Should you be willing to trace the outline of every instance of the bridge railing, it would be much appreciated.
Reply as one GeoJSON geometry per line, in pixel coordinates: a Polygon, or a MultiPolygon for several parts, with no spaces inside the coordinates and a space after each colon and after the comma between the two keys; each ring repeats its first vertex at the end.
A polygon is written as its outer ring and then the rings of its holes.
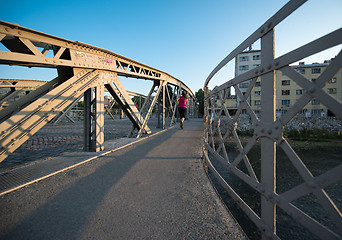
{"type": "Polygon", "coordinates": [[[340,195],[331,188],[337,186],[342,180],[342,166],[341,162],[321,173],[315,175],[308,166],[308,161],[303,159],[284,135],[284,130],[288,123],[308,104],[314,99],[318,100],[334,114],[338,119],[342,119],[342,108],[341,99],[336,98],[322,89],[342,67],[342,52],[338,54],[315,81],[306,78],[294,69],[290,65],[307,57],[342,43],[342,32],[341,28],[279,57],[274,58],[275,46],[274,41],[275,27],[306,1],[294,0],[289,2],[226,57],[211,73],[206,80],[204,87],[205,93],[205,121],[203,146],[203,154],[211,174],[215,176],[239,207],[258,228],[263,239],[279,239],[277,228],[279,222],[284,215],[291,219],[291,224],[296,221],[300,227],[311,234],[323,239],[342,239],[342,225],[340,195]],[[226,82],[210,91],[208,85],[213,76],[229,62],[258,40],[261,42],[261,65],[226,82]],[[304,89],[304,93],[283,116],[276,118],[276,80],[276,74],[278,70],[304,89]],[[260,110],[257,114],[252,108],[249,99],[257,81],[261,83],[261,101],[260,110]],[[251,123],[252,128],[250,137],[242,136],[239,131],[242,119],[246,119],[251,123]],[[227,107],[227,102],[230,98],[234,88],[238,104],[234,112],[227,107]],[[291,174],[285,175],[280,173],[290,170],[280,167],[284,156],[292,167],[291,174]],[[277,182],[280,176],[288,178],[284,180],[289,187],[285,190],[278,189],[277,182]],[[296,173],[300,180],[295,184],[291,183],[292,173],[296,173]],[[317,205],[322,214],[318,217],[310,206],[317,205]],[[249,82],[246,92],[242,93],[240,84],[249,82]],[[306,207],[301,206],[297,201],[304,200],[306,207]],[[242,192],[242,185],[250,192],[242,192]]]}

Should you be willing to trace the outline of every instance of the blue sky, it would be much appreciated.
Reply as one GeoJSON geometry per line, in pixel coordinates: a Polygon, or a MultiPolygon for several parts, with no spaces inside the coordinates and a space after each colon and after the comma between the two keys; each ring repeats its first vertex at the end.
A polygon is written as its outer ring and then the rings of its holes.
{"type": "MultiPolygon", "coordinates": [[[[209,74],[218,63],[284,5],[287,0],[243,0],[239,1],[223,0],[173,0],[97,1],[37,1],[33,0],[29,1],[0,0],[0,20],[19,24],[19,25],[66,39],[82,42],[109,50],[166,72],[181,80],[189,86],[194,92],[203,87],[204,82],[209,74]]],[[[341,27],[342,19],[341,14],[342,0],[311,0],[306,3],[275,30],[276,57],[341,27]]],[[[56,71],[48,69],[29,69],[21,67],[0,66],[0,78],[9,78],[50,80],[57,75],[56,71]]],[[[122,78],[122,82],[127,90],[147,94],[153,82],[126,78],[122,78]]],[[[232,63],[214,78],[209,86],[219,85],[231,78],[234,74],[232,63]]],[[[333,57],[341,50],[341,46],[305,60],[306,63],[319,62],[333,57]]]]}

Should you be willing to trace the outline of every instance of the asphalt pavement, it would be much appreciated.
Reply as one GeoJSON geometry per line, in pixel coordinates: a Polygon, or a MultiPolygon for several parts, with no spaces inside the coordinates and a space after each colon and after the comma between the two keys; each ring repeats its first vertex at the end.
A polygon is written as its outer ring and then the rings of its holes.
{"type": "Polygon", "coordinates": [[[203,132],[203,120],[191,120],[185,122],[183,130],[178,126],[157,135],[141,141],[83,164],[6,194],[0,197],[0,239],[246,239],[245,235],[218,197],[206,175],[201,157],[201,140],[203,132]]]}

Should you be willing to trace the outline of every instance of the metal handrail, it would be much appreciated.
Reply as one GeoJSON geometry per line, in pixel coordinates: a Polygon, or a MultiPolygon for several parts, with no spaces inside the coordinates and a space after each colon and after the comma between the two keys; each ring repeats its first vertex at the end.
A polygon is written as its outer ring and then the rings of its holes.
{"type": "Polygon", "coordinates": [[[342,28],[324,36],[277,58],[274,57],[274,28],[306,1],[291,0],[217,65],[207,78],[204,85],[205,97],[205,121],[203,144],[203,155],[206,163],[211,171],[233,199],[260,231],[263,239],[279,239],[276,227],[278,215],[276,209],[279,208],[283,210],[300,224],[321,239],[342,239],[342,216],[341,211],[327,193],[326,188],[342,181],[342,163],[319,176],[314,176],[284,136],[284,129],[287,123],[292,119],[314,98],[318,100],[335,114],[337,118],[342,119],[342,105],[341,100],[335,98],[321,89],[342,68],[342,51],[337,55],[316,81],[312,82],[290,67],[290,64],[324,50],[342,43],[342,28]],[[261,40],[261,65],[218,86],[209,92],[208,85],[213,76],[229,62],[259,39],[261,40]],[[301,98],[293,105],[289,111],[280,118],[276,119],[276,71],[281,71],[306,91],[301,98]],[[304,182],[283,193],[276,192],[276,165],[277,159],[276,152],[277,146],[284,152],[304,182]],[[220,173],[213,163],[217,160],[224,163],[229,171],[261,196],[261,213],[255,211],[220,173]],[[297,208],[292,201],[312,193],[336,227],[328,227],[314,219],[306,212],[297,208]],[[241,142],[237,129],[239,119],[243,109],[246,109],[253,128],[253,135],[245,146],[241,142]],[[257,116],[249,104],[248,99],[258,78],[261,78],[261,118],[257,116]],[[259,177],[247,156],[253,147],[259,147],[258,143],[260,140],[261,164],[261,172],[259,177]],[[238,106],[235,115],[231,115],[224,103],[228,99],[231,88],[235,89],[237,96],[241,102],[238,106]],[[238,150],[237,156],[232,157],[224,144],[231,138],[235,143],[238,150]],[[244,96],[238,85],[247,81],[251,82],[244,96]],[[245,167],[243,172],[239,167],[239,163],[245,167]]]}

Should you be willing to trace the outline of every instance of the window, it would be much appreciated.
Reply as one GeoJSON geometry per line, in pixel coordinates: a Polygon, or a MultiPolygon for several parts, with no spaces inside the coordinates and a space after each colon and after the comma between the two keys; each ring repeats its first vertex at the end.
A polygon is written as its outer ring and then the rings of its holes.
{"type": "Polygon", "coordinates": [[[283,87],[285,85],[290,85],[290,80],[283,80],[282,83],[283,87]]]}
{"type": "Polygon", "coordinates": [[[329,83],[336,83],[336,77],[332,78],[332,79],[327,82],[329,83]]]}
{"type": "Polygon", "coordinates": [[[256,67],[260,66],[260,64],[253,64],[253,68],[257,68],[256,67]]]}
{"type": "Polygon", "coordinates": [[[255,85],[256,87],[261,86],[261,82],[259,81],[255,83],[255,85]]]}
{"type": "Polygon", "coordinates": [[[248,88],[249,87],[249,83],[247,82],[239,84],[239,87],[242,88],[248,88]]]}
{"type": "Polygon", "coordinates": [[[255,95],[261,96],[261,91],[255,91],[255,95]]]}
{"type": "Polygon", "coordinates": [[[301,95],[304,94],[304,89],[297,89],[296,92],[297,95],[301,95]]]}
{"type": "Polygon", "coordinates": [[[290,100],[282,100],[282,105],[290,105],[290,100]]]}
{"type": "Polygon", "coordinates": [[[255,100],[254,103],[254,105],[261,105],[261,100],[255,100]]]}
{"type": "Polygon", "coordinates": [[[242,61],[248,61],[249,59],[249,57],[247,56],[241,56],[243,57],[239,57],[239,61],[241,62],[242,61]]]}
{"type": "Polygon", "coordinates": [[[261,58],[261,56],[259,55],[254,55],[253,58],[253,60],[260,60],[261,58]]]}
{"type": "Polygon", "coordinates": [[[321,72],[321,69],[319,68],[312,68],[312,74],[317,74],[321,72]]]}
{"type": "Polygon", "coordinates": [[[320,115],[322,110],[320,109],[312,109],[312,115],[320,115]]]}
{"type": "Polygon", "coordinates": [[[313,100],[312,100],[311,104],[314,105],[319,105],[320,103],[320,101],[315,99],[313,100]]]}
{"type": "Polygon", "coordinates": [[[282,95],[290,95],[290,90],[282,90],[282,95]]]}
{"type": "Polygon", "coordinates": [[[337,90],[336,88],[328,88],[327,90],[329,94],[336,94],[337,90]]]}
{"type": "Polygon", "coordinates": [[[297,73],[298,72],[302,74],[305,74],[305,69],[297,69],[297,73]]]}
{"type": "Polygon", "coordinates": [[[282,115],[287,114],[285,113],[289,110],[282,109],[281,112],[282,115]]]}
{"type": "Polygon", "coordinates": [[[304,115],[307,111],[307,109],[302,109],[304,110],[301,110],[299,114],[300,114],[304,115]]]}
{"type": "Polygon", "coordinates": [[[239,70],[248,70],[249,68],[249,66],[247,65],[241,65],[243,66],[239,66],[239,70]]]}

